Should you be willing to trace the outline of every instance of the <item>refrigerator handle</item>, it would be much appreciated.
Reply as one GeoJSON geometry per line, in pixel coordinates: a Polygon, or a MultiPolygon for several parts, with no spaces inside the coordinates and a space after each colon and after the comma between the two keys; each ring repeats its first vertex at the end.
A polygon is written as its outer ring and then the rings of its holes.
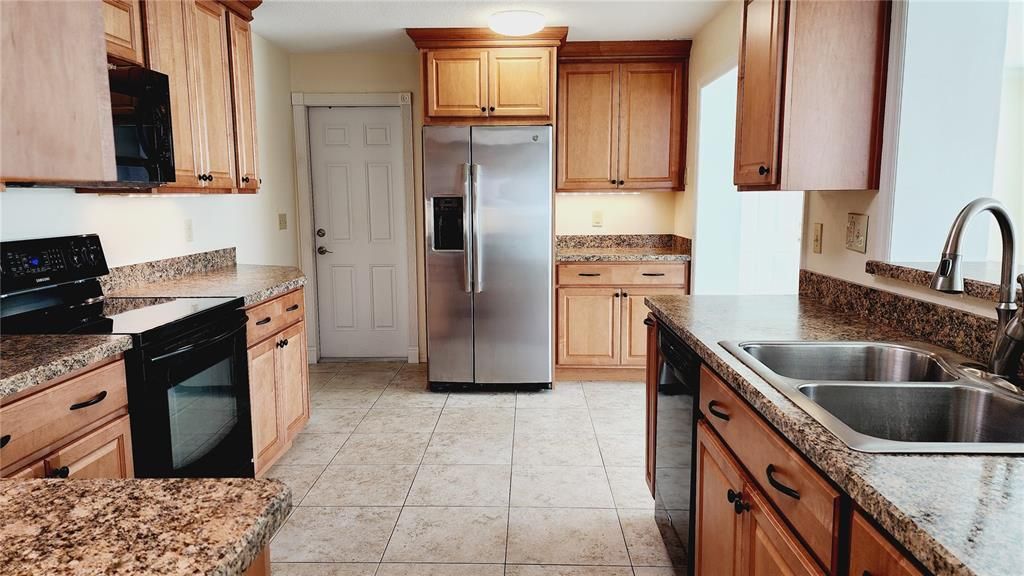
{"type": "Polygon", "coordinates": [[[464,212],[463,217],[463,240],[464,262],[464,289],[465,293],[472,293],[472,243],[470,222],[471,216],[471,180],[472,166],[467,163],[462,165],[463,171],[463,184],[465,199],[463,203],[464,212]]]}
{"type": "Polygon", "coordinates": [[[473,257],[473,267],[475,272],[473,284],[475,293],[481,293],[483,290],[483,269],[480,246],[481,238],[479,224],[479,211],[478,207],[479,195],[479,189],[481,166],[478,164],[472,164],[471,169],[471,177],[472,183],[471,187],[472,197],[473,257]]]}

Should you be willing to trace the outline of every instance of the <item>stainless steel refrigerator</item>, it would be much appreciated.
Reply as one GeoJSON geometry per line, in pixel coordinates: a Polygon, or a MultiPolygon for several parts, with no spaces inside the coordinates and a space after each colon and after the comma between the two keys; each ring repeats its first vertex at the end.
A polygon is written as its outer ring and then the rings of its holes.
{"type": "Polygon", "coordinates": [[[552,130],[550,126],[430,126],[423,129],[426,242],[426,299],[429,375],[431,389],[448,389],[454,386],[481,387],[550,387],[553,374],[553,320],[552,301],[553,233],[552,130]]]}

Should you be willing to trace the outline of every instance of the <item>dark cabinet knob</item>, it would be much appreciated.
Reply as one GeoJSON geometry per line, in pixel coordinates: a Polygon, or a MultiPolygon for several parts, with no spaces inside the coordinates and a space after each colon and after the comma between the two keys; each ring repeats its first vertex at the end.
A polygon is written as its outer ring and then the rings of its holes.
{"type": "Polygon", "coordinates": [[[655,326],[655,322],[649,318],[644,318],[643,323],[647,326],[653,327],[655,326]]]}
{"type": "Polygon", "coordinates": [[[623,292],[622,295],[623,298],[628,298],[629,296],[627,292],[623,292]]]}
{"type": "Polygon", "coordinates": [[[617,292],[613,294],[613,297],[618,298],[620,297],[620,293],[617,292]]]}
{"type": "Polygon", "coordinates": [[[70,471],[67,466],[63,466],[50,471],[46,476],[49,478],[68,478],[70,471]]]}
{"type": "Polygon", "coordinates": [[[1,437],[0,438],[0,448],[4,447],[9,443],[11,439],[11,435],[10,434],[6,434],[1,437]]]}
{"type": "Polygon", "coordinates": [[[749,511],[751,507],[749,503],[744,501],[741,499],[737,499],[733,504],[735,513],[738,515],[746,511],[749,511]]]}
{"type": "Polygon", "coordinates": [[[480,108],[482,112],[486,112],[487,110],[487,108],[486,107],[482,107],[480,108]]]}
{"type": "Polygon", "coordinates": [[[727,500],[729,503],[733,503],[738,500],[741,499],[742,495],[741,493],[735,491],[730,488],[727,492],[727,500]]]}
{"type": "Polygon", "coordinates": [[[762,165],[758,167],[758,174],[762,176],[768,175],[769,171],[769,170],[766,166],[762,165]]]}
{"type": "Polygon", "coordinates": [[[610,183],[614,185],[617,184],[617,180],[613,179],[612,180],[611,178],[610,183]]]}
{"type": "Polygon", "coordinates": [[[617,184],[620,186],[624,185],[625,184],[624,180],[618,180],[617,184]]]}
{"type": "Polygon", "coordinates": [[[493,106],[489,107],[489,109],[490,112],[494,112],[496,107],[493,106]]]}
{"type": "Polygon", "coordinates": [[[250,178],[247,176],[246,176],[242,178],[242,182],[244,183],[248,183],[250,182],[250,178]]]}

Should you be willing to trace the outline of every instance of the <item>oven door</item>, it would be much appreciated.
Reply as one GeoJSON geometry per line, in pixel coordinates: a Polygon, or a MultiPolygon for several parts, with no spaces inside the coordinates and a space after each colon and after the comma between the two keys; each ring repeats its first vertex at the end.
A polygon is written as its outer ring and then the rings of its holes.
{"type": "Polygon", "coordinates": [[[130,386],[130,411],[136,475],[140,477],[250,477],[254,476],[245,328],[247,318],[241,311],[235,311],[207,327],[169,343],[143,347],[140,360],[142,381],[130,386]]]}

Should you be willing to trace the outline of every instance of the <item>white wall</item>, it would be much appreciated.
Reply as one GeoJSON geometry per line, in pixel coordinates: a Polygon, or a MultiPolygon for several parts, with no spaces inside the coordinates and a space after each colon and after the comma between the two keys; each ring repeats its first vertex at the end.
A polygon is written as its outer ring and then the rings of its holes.
{"type": "Polygon", "coordinates": [[[642,192],[638,194],[600,194],[562,193],[556,195],[555,221],[555,230],[558,235],[628,234],[672,234],[674,230],[674,219],[673,214],[676,192],[642,192]],[[593,226],[593,215],[595,211],[601,214],[602,226],[598,227],[593,226]]]}
{"type": "Polygon", "coordinates": [[[136,197],[77,194],[67,189],[8,189],[0,194],[0,239],[6,240],[85,233],[99,233],[110,266],[116,266],[234,246],[240,263],[296,265],[297,259],[292,131],[289,86],[289,62],[287,54],[275,45],[254,34],[253,55],[260,169],[263,185],[257,195],[165,196],[136,197]],[[278,213],[287,214],[288,230],[278,230],[278,213]],[[186,241],[185,220],[192,221],[193,241],[186,241]]]}

